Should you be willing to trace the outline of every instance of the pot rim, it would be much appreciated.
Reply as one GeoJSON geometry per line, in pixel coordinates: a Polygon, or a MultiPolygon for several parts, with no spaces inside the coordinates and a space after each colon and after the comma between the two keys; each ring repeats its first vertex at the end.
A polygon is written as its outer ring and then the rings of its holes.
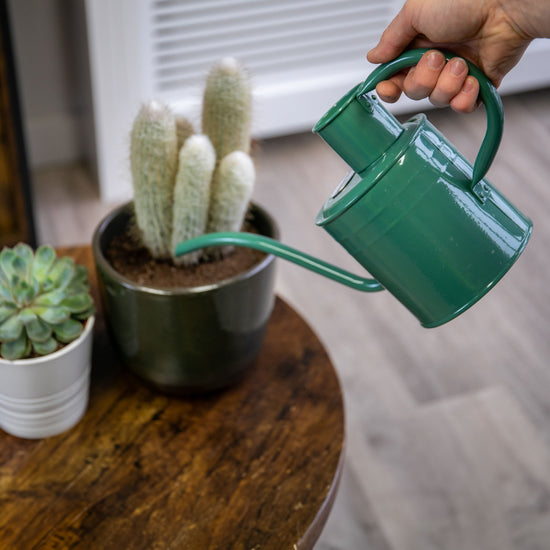
{"type": "MultiPolygon", "coordinates": [[[[155,294],[163,296],[199,294],[222,288],[252,277],[264,269],[275,260],[274,254],[269,254],[259,262],[248,269],[232,277],[205,285],[190,287],[167,287],[159,288],[140,284],[126,277],[115,270],[105,256],[100,245],[100,238],[110,223],[118,216],[131,207],[134,201],[128,201],[109,212],[100,222],[95,229],[92,239],[92,249],[96,264],[111,277],[117,280],[121,286],[137,292],[143,292],[149,294],[155,294]]],[[[252,201],[249,206],[260,213],[267,221],[273,230],[273,239],[279,239],[279,229],[273,217],[261,206],[252,201]]]]}
{"type": "Polygon", "coordinates": [[[35,365],[38,367],[53,360],[54,361],[69,353],[81,344],[92,330],[95,322],[95,313],[86,320],[83,331],[77,338],[56,351],[52,353],[36,357],[10,360],[0,357],[0,365],[23,365],[28,366],[35,365]]]}

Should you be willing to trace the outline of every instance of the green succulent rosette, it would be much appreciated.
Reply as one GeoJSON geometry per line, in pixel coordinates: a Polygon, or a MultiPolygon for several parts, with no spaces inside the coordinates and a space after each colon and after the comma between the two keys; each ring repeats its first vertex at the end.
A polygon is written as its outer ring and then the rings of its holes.
{"type": "Polygon", "coordinates": [[[52,246],[40,246],[34,253],[30,246],[20,243],[12,248],[5,247],[0,254],[0,356],[9,360],[21,359],[35,355],[47,355],[79,337],[83,330],[84,323],[95,311],[88,280],[88,271],[84,266],[76,264],[72,258],[66,257],[58,258],[52,246]]]}

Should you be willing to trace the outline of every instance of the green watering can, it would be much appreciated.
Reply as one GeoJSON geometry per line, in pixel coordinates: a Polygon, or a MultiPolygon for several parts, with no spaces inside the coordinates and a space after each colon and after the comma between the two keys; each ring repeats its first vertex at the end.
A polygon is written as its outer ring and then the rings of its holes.
{"type": "Polygon", "coordinates": [[[509,269],[525,247],[532,230],[532,222],[522,214],[484,178],[494,158],[502,137],[503,113],[501,100],[493,85],[479,69],[469,63],[469,72],[478,79],[487,117],[487,131],[473,167],[421,113],[402,125],[371,94],[377,84],[400,70],[417,64],[426,49],[409,50],[389,63],[378,66],[365,81],[347,93],[323,116],[313,129],[348,163],[352,170],[322,207],[316,221],[346,249],[375,279],[355,275],[269,238],[251,233],[212,233],[178,244],[176,256],[214,245],[249,247],[276,255],[358,290],[372,292],[387,289],[413,313],[426,328],[438,326],[457,316],[486,294],[509,269]]]}

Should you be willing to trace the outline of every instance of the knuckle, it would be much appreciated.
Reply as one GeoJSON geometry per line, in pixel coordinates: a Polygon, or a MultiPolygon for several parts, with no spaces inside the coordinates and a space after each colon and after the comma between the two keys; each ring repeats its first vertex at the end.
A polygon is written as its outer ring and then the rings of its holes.
{"type": "Polygon", "coordinates": [[[443,96],[451,97],[459,93],[462,88],[463,82],[450,79],[446,78],[441,78],[438,82],[436,87],[437,93],[443,96]]]}
{"type": "Polygon", "coordinates": [[[406,95],[412,99],[421,99],[429,96],[433,89],[433,84],[415,76],[409,77],[411,78],[406,78],[403,84],[403,89],[406,95]]]}

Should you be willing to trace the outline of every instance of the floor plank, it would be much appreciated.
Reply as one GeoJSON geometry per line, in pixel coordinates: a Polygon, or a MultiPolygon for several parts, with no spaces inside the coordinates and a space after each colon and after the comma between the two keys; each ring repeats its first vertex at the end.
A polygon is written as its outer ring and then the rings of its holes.
{"type": "Polygon", "coordinates": [[[363,455],[362,465],[367,464],[364,484],[382,528],[395,550],[464,550],[475,548],[502,550],[519,548],[542,549],[547,547],[550,534],[548,499],[550,487],[550,455],[526,416],[506,389],[496,387],[474,394],[464,395],[426,405],[386,427],[385,436],[361,451],[357,450],[354,456],[363,455]]]}

